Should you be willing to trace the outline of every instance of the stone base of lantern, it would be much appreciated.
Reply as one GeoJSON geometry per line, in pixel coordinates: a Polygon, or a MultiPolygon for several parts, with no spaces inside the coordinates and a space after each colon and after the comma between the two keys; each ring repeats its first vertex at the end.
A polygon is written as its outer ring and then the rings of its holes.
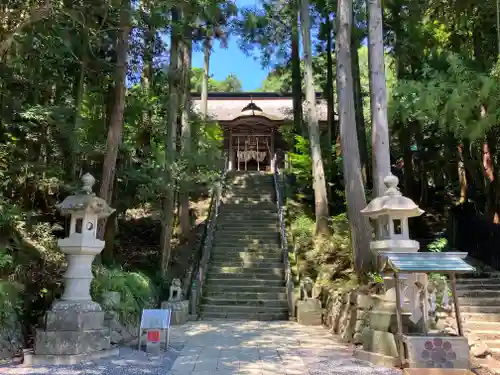
{"type": "Polygon", "coordinates": [[[79,359],[88,359],[89,354],[93,359],[96,355],[99,357],[116,354],[116,351],[111,350],[109,328],[104,328],[104,313],[99,304],[90,301],[86,302],[58,301],[53,306],[51,310],[47,312],[44,329],[37,330],[34,354],[31,359],[32,363],[73,363],[79,359]]]}
{"type": "Polygon", "coordinates": [[[187,299],[182,301],[165,301],[161,303],[161,309],[171,309],[171,325],[180,325],[184,324],[188,321],[189,313],[189,302],[187,299]]]}
{"type": "MultiPolygon", "coordinates": [[[[382,297],[368,314],[369,326],[363,329],[362,335],[363,351],[379,354],[383,357],[386,356],[391,358],[396,361],[398,358],[398,345],[396,340],[397,328],[396,303],[390,300],[387,300],[382,297]]],[[[411,313],[407,312],[402,312],[403,334],[419,334],[423,332],[423,319],[414,324],[410,319],[411,313]]]]}

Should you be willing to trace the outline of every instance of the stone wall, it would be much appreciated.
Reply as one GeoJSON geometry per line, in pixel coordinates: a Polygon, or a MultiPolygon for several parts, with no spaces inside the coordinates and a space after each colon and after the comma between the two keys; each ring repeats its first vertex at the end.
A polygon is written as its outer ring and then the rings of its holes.
{"type": "Polygon", "coordinates": [[[374,303],[374,296],[360,288],[357,290],[352,290],[343,292],[333,291],[328,291],[325,306],[325,324],[330,328],[331,332],[340,335],[344,341],[358,345],[362,345],[363,335],[363,329],[369,325],[369,312],[372,308],[374,303]]]}
{"type": "Polygon", "coordinates": [[[17,315],[14,311],[1,311],[0,328],[0,359],[10,359],[13,355],[17,353],[22,349],[23,345],[23,337],[21,324],[19,319],[17,315]]]}

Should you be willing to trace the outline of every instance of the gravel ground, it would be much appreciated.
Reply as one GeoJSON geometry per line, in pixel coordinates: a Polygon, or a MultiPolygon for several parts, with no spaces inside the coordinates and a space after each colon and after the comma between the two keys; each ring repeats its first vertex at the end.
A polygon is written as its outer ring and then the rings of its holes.
{"type": "Polygon", "coordinates": [[[94,361],[84,362],[70,366],[42,366],[24,367],[12,364],[8,365],[0,366],[0,374],[4,375],[92,375],[164,375],[171,367],[183,347],[179,345],[174,346],[167,351],[162,353],[158,356],[153,356],[149,355],[143,351],[139,351],[131,348],[120,348],[119,355],[94,361]]]}

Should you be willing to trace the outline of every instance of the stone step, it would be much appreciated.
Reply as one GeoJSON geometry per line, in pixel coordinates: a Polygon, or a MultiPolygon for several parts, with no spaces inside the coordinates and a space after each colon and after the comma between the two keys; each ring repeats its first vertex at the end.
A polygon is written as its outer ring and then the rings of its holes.
{"type": "Polygon", "coordinates": [[[272,226],[278,226],[278,217],[272,218],[265,216],[258,219],[246,220],[240,217],[234,218],[219,216],[217,220],[217,227],[231,227],[240,228],[243,230],[247,228],[254,228],[258,229],[263,228],[272,228],[272,226]]]}
{"type": "Polygon", "coordinates": [[[268,278],[246,277],[225,277],[219,278],[216,276],[209,274],[206,281],[206,287],[218,289],[223,288],[241,288],[241,290],[248,290],[245,288],[258,288],[264,286],[270,288],[282,288],[285,286],[285,282],[283,278],[274,278],[270,279],[268,278]]]}
{"type": "Polygon", "coordinates": [[[271,239],[273,238],[264,239],[260,239],[257,243],[255,240],[249,239],[244,240],[226,236],[225,238],[216,238],[213,244],[216,249],[232,247],[240,251],[245,250],[255,249],[256,246],[262,247],[267,246],[274,246],[278,247],[280,243],[280,238],[271,239]]]}
{"type": "Polygon", "coordinates": [[[478,313],[489,314],[491,313],[500,314],[500,305],[498,306],[486,306],[462,305],[460,309],[461,313],[478,313]]]}
{"type": "Polygon", "coordinates": [[[286,298],[284,300],[272,299],[256,299],[234,298],[226,298],[222,296],[218,296],[214,297],[203,297],[203,302],[205,305],[216,306],[221,306],[223,312],[226,306],[237,306],[271,308],[278,308],[287,309],[288,305],[286,298]]]}
{"type": "Polygon", "coordinates": [[[234,252],[242,252],[242,251],[254,254],[257,253],[263,253],[267,252],[272,253],[278,253],[282,252],[279,238],[274,240],[269,240],[262,242],[256,244],[251,241],[241,241],[233,240],[235,241],[224,240],[224,242],[219,242],[214,239],[212,253],[218,253],[220,254],[234,252]]]}
{"type": "Polygon", "coordinates": [[[467,298],[495,298],[500,299],[500,288],[496,287],[498,288],[488,290],[482,289],[457,289],[457,296],[467,298]]]}
{"type": "Polygon", "coordinates": [[[500,300],[499,298],[495,298],[487,297],[489,298],[481,297],[461,297],[460,300],[460,304],[465,307],[468,306],[475,306],[480,307],[484,306],[489,307],[498,307],[500,311],[500,300]]]}
{"type": "Polygon", "coordinates": [[[232,237],[236,237],[240,239],[250,239],[269,238],[273,238],[280,235],[279,231],[274,230],[253,230],[250,226],[247,230],[229,229],[217,230],[216,235],[227,237],[225,236],[232,237]]]}
{"type": "Polygon", "coordinates": [[[458,279],[457,282],[457,288],[461,286],[470,284],[485,285],[489,285],[493,284],[498,285],[500,286],[500,278],[498,277],[494,277],[490,278],[468,278],[458,279]]]}
{"type": "MultiPolygon", "coordinates": [[[[464,324],[469,321],[473,321],[494,322],[500,322],[500,312],[497,313],[493,312],[488,313],[488,312],[484,313],[478,312],[467,312],[461,307],[460,312],[461,310],[461,318],[464,324]]],[[[451,318],[455,318],[455,316],[453,312],[450,316],[451,318]]]]}
{"type": "Polygon", "coordinates": [[[225,274],[229,275],[233,274],[244,275],[253,275],[257,277],[263,276],[264,278],[267,276],[282,276],[284,273],[284,265],[280,263],[280,267],[269,267],[249,268],[230,266],[222,266],[210,265],[209,270],[214,276],[219,274],[223,275],[225,274]]]}
{"type": "Polygon", "coordinates": [[[284,282],[284,271],[279,274],[269,273],[255,272],[251,269],[247,269],[249,270],[244,270],[239,273],[227,272],[214,272],[213,270],[209,270],[207,277],[210,279],[225,279],[227,283],[232,283],[236,280],[243,279],[245,280],[250,279],[263,280],[270,281],[274,280],[275,281],[284,282]]]}
{"type": "Polygon", "coordinates": [[[264,253],[258,254],[254,253],[252,254],[245,252],[229,252],[221,253],[217,252],[211,255],[210,261],[214,264],[222,261],[249,262],[257,262],[255,263],[263,262],[278,263],[282,263],[283,259],[283,256],[281,252],[271,253],[264,253]]]}
{"type": "MultiPolygon", "coordinates": [[[[474,332],[477,330],[480,331],[489,331],[496,332],[500,333],[500,319],[499,321],[477,320],[471,320],[462,318],[464,327],[474,332]]],[[[479,318],[484,315],[490,315],[488,314],[482,314],[477,318],[479,318]]]]}
{"type": "Polygon", "coordinates": [[[230,295],[235,294],[239,295],[244,294],[252,294],[256,293],[259,294],[261,293],[278,295],[283,293],[286,294],[284,284],[284,282],[281,282],[283,285],[279,285],[271,284],[264,280],[264,282],[256,284],[254,280],[249,280],[248,285],[242,284],[236,285],[228,284],[225,279],[220,282],[207,282],[207,296],[212,295],[219,293],[223,293],[225,295],[230,295]]]}
{"type": "Polygon", "coordinates": [[[492,283],[493,284],[468,284],[458,285],[457,283],[457,293],[461,291],[476,290],[499,290],[500,288],[500,284],[496,284],[492,283]]]}
{"type": "Polygon", "coordinates": [[[479,330],[475,330],[471,332],[482,340],[485,341],[500,341],[500,333],[499,331],[479,330]]]}
{"type": "Polygon", "coordinates": [[[250,291],[237,291],[233,290],[229,292],[222,292],[219,290],[214,290],[214,288],[208,288],[206,294],[204,298],[217,300],[240,301],[240,300],[247,301],[286,301],[287,297],[284,287],[279,288],[271,288],[270,291],[264,286],[262,286],[254,292],[250,291]],[[280,291],[275,291],[277,289],[280,291]]]}
{"type": "Polygon", "coordinates": [[[490,349],[492,353],[499,354],[500,352],[500,340],[485,340],[484,342],[488,347],[488,349],[490,349]]]}
{"type": "Polygon", "coordinates": [[[289,315],[288,310],[283,312],[257,313],[250,313],[242,312],[244,313],[236,312],[201,312],[201,320],[216,320],[220,319],[235,320],[255,320],[266,321],[285,320],[289,320],[289,315]]]}
{"type": "Polygon", "coordinates": [[[272,204],[276,209],[276,203],[273,197],[252,196],[246,195],[237,195],[229,197],[224,198],[223,205],[247,205],[251,206],[258,205],[263,205],[272,204]]]}
{"type": "Polygon", "coordinates": [[[222,305],[202,304],[202,312],[207,313],[217,312],[236,313],[245,313],[251,315],[265,313],[284,313],[284,312],[288,313],[288,306],[286,303],[286,307],[255,306],[241,305],[222,305]]]}
{"type": "Polygon", "coordinates": [[[232,268],[255,269],[279,269],[285,266],[282,262],[274,262],[276,263],[265,261],[250,261],[246,262],[242,260],[239,261],[235,260],[229,261],[231,260],[211,260],[211,267],[225,268],[229,267],[232,268]]]}

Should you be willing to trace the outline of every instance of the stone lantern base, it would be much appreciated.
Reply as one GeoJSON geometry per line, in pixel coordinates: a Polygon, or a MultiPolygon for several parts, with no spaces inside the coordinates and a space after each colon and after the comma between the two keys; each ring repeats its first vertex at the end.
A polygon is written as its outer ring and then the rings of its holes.
{"type": "Polygon", "coordinates": [[[71,364],[90,357],[95,358],[117,354],[117,349],[111,350],[109,328],[104,328],[104,313],[99,304],[91,301],[80,302],[66,301],[59,301],[54,304],[51,310],[47,312],[45,319],[45,328],[37,330],[34,355],[28,359],[27,364],[71,364]]]}

